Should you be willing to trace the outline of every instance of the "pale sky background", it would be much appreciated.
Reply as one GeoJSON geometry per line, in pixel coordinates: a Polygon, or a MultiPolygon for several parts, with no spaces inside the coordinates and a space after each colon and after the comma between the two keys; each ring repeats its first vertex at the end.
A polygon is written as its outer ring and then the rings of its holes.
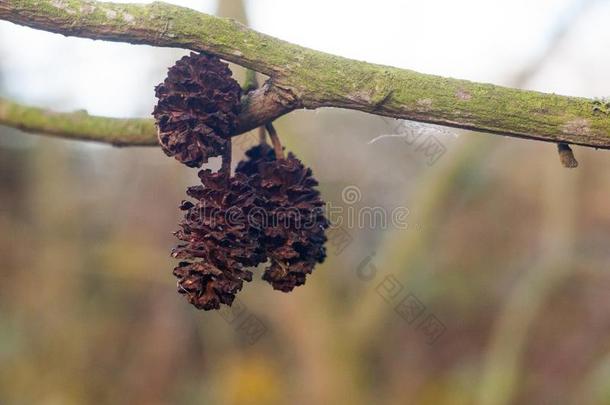
{"type": "MultiPolygon", "coordinates": [[[[577,3],[569,0],[521,0],[501,1],[479,0],[446,1],[438,0],[414,1],[284,1],[259,0],[246,2],[252,28],[277,37],[316,49],[348,57],[435,74],[498,84],[508,84],[509,75],[531,58],[543,47],[558,20],[570,14],[577,3]]],[[[180,55],[181,51],[64,37],[0,21],[0,63],[4,73],[5,89],[10,97],[33,104],[61,110],[86,109],[89,113],[112,116],[148,116],[154,103],[153,86],[163,79],[166,70],[180,55]]],[[[546,69],[529,87],[533,89],[563,94],[595,97],[610,96],[610,81],[601,66],[608,66],[610,43],[610,1],[599,0],[579,21],[553,58],[547,62],[554,68],[546,69]]],[[[216,2],[209,0],[188,1],[176,0],[169,2],[211,13],[215,12],[216,2]]]]}

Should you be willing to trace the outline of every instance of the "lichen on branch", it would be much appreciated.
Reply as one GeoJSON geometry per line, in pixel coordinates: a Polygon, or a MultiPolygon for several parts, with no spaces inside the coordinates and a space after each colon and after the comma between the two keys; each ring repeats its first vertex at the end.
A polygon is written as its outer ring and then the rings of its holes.
{"type": "Polygon", "coordinates": [[[252,30],[235,21],[216,17],[185,8],[158,2],[146,5],[109,3],[79,0],[1,0],[0,5],[0,19],[42,30],[80,37],[168,47],[176,47],[212,53],[224,59],[270,76],[265,91],[258,90],[258,104],[248,111],[240,131],[253,128],[297,108],[341,107],[391,117],[516,137],[610,149],[610,115],[593,100],[509,88],[424,74],[408,70],[347,59],[292,44],[252,30]],[[254,107],[266,109],[262,115],[254,107]]]}
{"type": "Polygon", "coordinates": [[[22,105],[0,98],[0,124],[20,129],[26,132],[39,133],[71,139],[94,141],[107,143],[117,146],[148,146],[157,145],[156,129],[152,119],[125,119],[102,117],[90,115],[85,111],[80,111],[64,113],[55,112],[35,107],[22,105]]]}

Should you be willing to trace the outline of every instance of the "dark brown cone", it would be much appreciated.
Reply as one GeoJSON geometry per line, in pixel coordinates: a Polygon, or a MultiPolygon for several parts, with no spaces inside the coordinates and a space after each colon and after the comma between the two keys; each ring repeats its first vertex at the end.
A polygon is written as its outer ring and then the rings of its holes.
{"type": "Polygon", "coordinates": [[[263,250],[258,242],[260,231],[251,225],[249,219],[259,204],[257,195],[249,185],[245,176],[241,173],[228,180],[223,172],[213,173],[209,170],[202,170],[199,174],[203,185],[188,188],[187,193],[196,202],[184,201],[180,207],[186,214],[180,225],[181,229],[174,234],[183,242],[172,251],[172,256],[183,260],[174,270],[174,274],[178,279],[178,291],[186,295],[190,303],[201,310],[219,309],[220,304],[231,305],[237,292],[241,289],[244,281],[251,281],[253,273],[243,268],[247,266],[255,266],[266,260],[263,250]]]}
{"type": "Polygon", "coordinates": [[[164,152],[169,156],[174,156],[179,161],[190,167],[199,167],[211,157],[222,155],[227,146],[227,137],[235,130],[240,109],[241,87],[232,77],[228,65],[213,55],[191,53],[181,59],[169,69],[167,78],[154,89],[159,100],[153,112],[158,128],[158,138],[164,152]]]}
{"type": "Polygon", "coordinates": [[[246,152],[249,159],[238,165],[237,172],[251,175],[251,184],[257,189],[261,199],[261,207],[266,211],[266,222],[261,241],[270,260],[270,265],[263,274],[263,279],[269,282],[275,289],[287,292],[305,283],[306,275],[312,272],[316,264],[324,261],[326,255],[324,245],[326,239],[325,230],[328,226],[328,222],[324,215],[324,204],[315,188],[318,184],[312,175],[311,169],[305,167],[292,153],[286,159],[276,160],[270,147],[266,145],[259,145],[246,152]]]}
{"type": "Polygon", "coordinates": [[[240,161],[236,168],[236,173],[241,173],[249,177],[253,176],[259,173],[259,164],[265,162],[270,162],[275,160],[275,156],[273,148],[267,144],[260,144],[248,149],[245,153],[247,159],[240,161]]]}

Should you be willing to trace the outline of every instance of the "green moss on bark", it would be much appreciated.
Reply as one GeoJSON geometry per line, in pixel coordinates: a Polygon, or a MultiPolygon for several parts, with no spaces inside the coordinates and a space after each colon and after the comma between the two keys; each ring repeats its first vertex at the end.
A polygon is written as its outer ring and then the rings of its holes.
{"type": "Polygon", "coordinates": [[[329,106],[353,109],[381,115],[487,132],[554,142],[558,141],[610,149],[610,106],[587,99],[534,92],[423,74],[408,70],[356,61],[304,48],[252,30],[235,21],[211,16],[188,9],[159,2],[146,5],[123,4],[76,0],[3,0],[0,4],[0,18],[35,28],[82,37],[189,49],[214,53],[224,59],[271,76],[276,85],[296,97],[291,103],[308,108],[329,106]]]}
{"type": "Polygon", "coordinates": [[[27,132],[51,134],[71,139],[89,140],[108,143],[118,146],[127,145],[142,146],[157,145],[156,130],[152,119],[120,119],[92,116],[83,111],[68,113],[59,113],[33,107],[28,107],[0,99],[0,125],[5,125],[21,129],[27,132]]]}

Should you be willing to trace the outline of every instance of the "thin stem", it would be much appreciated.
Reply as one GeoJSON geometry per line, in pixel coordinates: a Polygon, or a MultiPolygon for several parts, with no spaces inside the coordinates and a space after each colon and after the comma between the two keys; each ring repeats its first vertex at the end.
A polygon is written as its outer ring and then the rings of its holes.
{"type": "Polygon", "coordinates": [[[573,152],[569,145],[564,143],[560,143],[556,146],[558,146],[558,150],[560,161],[564,167],[569,168],[575,168],[578,166],[578,162],[575,157],[573,152]]]}
{"type": "Polygon", "coordinates": [[[269,134],[275,152],[276,158],[276,159],[280,160],[285,158],[282,145],[275,129],[272,123],[270,122],[265,125],[266,130],[269,134]]]}
{"type": "Polygon", "coordinates": [[[266,135],[266,130],[264,126],[262,126],[258,128],[259,142],[259,144],[267,144],[266,135]]]}
{"type": "Polygon", "coordinates": [[[247,69],[245,75],[245,79],[241,89],[243,90],[244,94],[246,94],[253,90],[257,89],[259,86],[255,70],[247,69]]]}
{"type": "Polygon", "coordinates": [[[220,171],[223,172],[227,179],[230,177],[231,171],[232,148],[232,138],[229,138],[224,152],[222,156],[222,162],[220,171]]]}

